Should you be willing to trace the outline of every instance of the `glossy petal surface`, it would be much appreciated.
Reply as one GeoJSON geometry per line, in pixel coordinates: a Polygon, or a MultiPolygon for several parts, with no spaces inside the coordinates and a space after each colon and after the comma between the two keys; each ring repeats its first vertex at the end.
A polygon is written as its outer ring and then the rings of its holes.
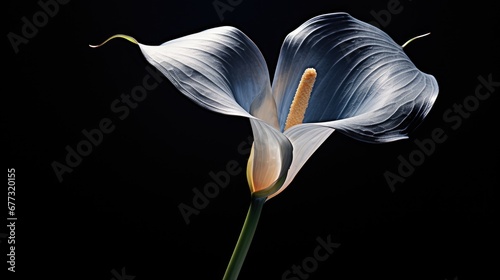
{"type": "Polygon", "coordinates": [[[282,129],[299,80],[304,69],[311,67],[315,68],[318,74],[304,120],[307,123],[317,123],[334,128],[358,140],[369,142],[386,142],[406,138],[407,133],[417,126],[428,113],[438,94],[438,86],[434,77],[419,71],[406,55],[401,47],[397,44],[384,32],[373,26],[355,19],[343,12],[318,16],[306,22],[287,36],[282,47],[273,83],[273,94],[278,105],[278,119],[282,129]]]}

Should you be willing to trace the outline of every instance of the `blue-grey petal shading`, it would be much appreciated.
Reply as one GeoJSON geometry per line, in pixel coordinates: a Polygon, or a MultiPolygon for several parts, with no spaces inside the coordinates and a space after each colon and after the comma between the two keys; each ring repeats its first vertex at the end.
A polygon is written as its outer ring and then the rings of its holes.
{"type": "Polygon", "coordinates": [[[250,117],[249,111],[252,103],[256,97],[271,94],[271,88],[268,69],[265,61],[259,49],[244,33],[233,27],[226,26],[210,29],[166,42],[159,46],[139,45],[146,59],[167,77],[178,90],[202,107],[220,113],[239,116],[250,117]]]}
{"type": "Polygon", "coordinates": [[[304,123],[317,123],[334,128],[358,140],[369,142],[386,142],[406,138],[408,133],[421,123],[430,110],[438,94],[438,86],[434,77],[418,70],[399,45],[392,40],[386,33],[373,26],[358,20],[345,13],[335,13],[314,17],[303,24],[287,36],[282,47],[273,82],[273,95],[278,106],[278,119],[282,130],[301,75],[307,67],[315,68],[317,72],[316,81],[304,119],[304,123]]]}

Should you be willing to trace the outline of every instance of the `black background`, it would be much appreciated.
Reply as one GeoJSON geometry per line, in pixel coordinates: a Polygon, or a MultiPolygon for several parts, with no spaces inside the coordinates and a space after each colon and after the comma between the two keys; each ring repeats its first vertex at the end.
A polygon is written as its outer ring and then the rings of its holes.
{"type": "MultiPolygon", "coordinates": [[[[388,1],[242,1],[220,19],[211,0],[205,1],[78,1],[74,0],[64,5],[15,53],[8,36],[10,31],[22,36],[23,16],[31,21],[40,8],[36,1],[10,1],[5,4],[8,18],[4,35],[5,75],[3,91],[2,140],[7,154],[3,168],[16,168],[16,276],[34,275],[51,279],[119,279],[116,273],[136,279],[221,279],[243,223],[249,203],[249,192],[244,171],[248,155],[237,149],[252,133],[247,119],[216,114],[202,109],[180,94],[165,78],[123,121],[110,108],[111,103],[142,83],[148,65],[137,46],[118,39],[99,49],[88,48],[117,33],[129,34],[143,43],[154,45],[215,26],[230,25],[240,28],[258,45],[273,74],[283,37],[310,18],[328,12],[346,12],[366,22],[375,21],[374,13],[387,9],[388,1]],[[242,169],[216,197],[186,224],[178,208],[181,203],[192,205],[193,188],[200,190],[212,180],[208,173],[223,171],[229,161],[236,161],[242,169]],[[51,165],[55,161],[65,164],[66,146],[74,148],[85,138],[81,131],[96,129],[103,118],[111,119],[116,128],[59,182],[51,165]]],[[[479,76],[500,82],[498,49],[499,23],[496,8],[479,1],[465,5],[455,1],[420,1],[400,0],[401,11],[393,16],[382,29],[401,44],[410,38],[429,32],[433,34],[409,44],[405,51],[420,70],[435,76],[440,86],[440,92],[434,107],[422,125],[406,140],[378,145],[362,143],[335,132],[313,155],[287,190],[266,204],[254,239],[239,279],[281,279],[284,272],[313,254],[318,237],[342,244],[326,261],[321,262],[308,279],[481,279],[498,274],[497,215],[493,214],[498,200],[498,118],[495,111],[499,104],[499,86],[459,124],[445,121],[443,114],[457,104],[473,99],[479,76]],[[434,129],[443,129],[447,137],[404,182],[396,184],[394,193],[384,178],[384,171],[398,173],[399,155],[406,159],[417,148],[413,140],[430,138],[434,129]]],[[[7,238],[1,240],[2,270],[6,272],[7,238]]]]}

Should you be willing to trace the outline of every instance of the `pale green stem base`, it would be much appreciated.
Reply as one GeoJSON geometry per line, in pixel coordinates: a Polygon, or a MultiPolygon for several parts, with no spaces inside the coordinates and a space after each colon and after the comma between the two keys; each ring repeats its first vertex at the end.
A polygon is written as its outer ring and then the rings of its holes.
{"type": "Polygon", "coordinates": [[[236,280],[238,276],[248,251],[254,235],[259,219],[263,206],[266,200],[266,197],[256,198],[252,196],[251,202],[245,221],[238,240],[227,268],[224,276],[223,280],[236,280]]]}

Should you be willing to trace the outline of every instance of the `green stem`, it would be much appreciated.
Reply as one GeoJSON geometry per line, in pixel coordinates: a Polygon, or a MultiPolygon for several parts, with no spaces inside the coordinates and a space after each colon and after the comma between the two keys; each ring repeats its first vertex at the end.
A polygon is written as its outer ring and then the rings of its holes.
{"type": "Polygon", "coordinates": [[[254,235],[259,219],[263,206],[266,200],[266,197],[257,197],[252,196],[251,202],[245,221],[238,240],[229,263],[224,276],[222,280],[236,280],[238,276],[248,251],[254,235]]]}

